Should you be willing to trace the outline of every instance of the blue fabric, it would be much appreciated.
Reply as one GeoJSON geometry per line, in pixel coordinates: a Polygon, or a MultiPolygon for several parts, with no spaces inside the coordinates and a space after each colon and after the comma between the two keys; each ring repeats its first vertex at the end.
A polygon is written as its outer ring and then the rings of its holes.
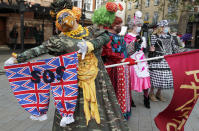
{"type": "Polygon", "coordinates": [[[126,49],[126,43],[123,36],[118,36],[120,35],[114,34],[109,32],[109,36],[110,36],[112,41],[111,42],[112,51],[116,53],[118,53],[122,54],[123,53],[125,58],[127,58],[128,57],[126,49]]]}
{"type": "Polygon", "coordinates": [[[53,57],[49,59],[33,61],[33,62],[22,63],[8,66],[5,66],[6,74],[10,83],[13,92],[17,99],[19,104],[27,111],[32,115],[39,116],[47,113],[50,99],[50,89],[53,95],[56,107],[61,116],[73,116],[75,110],[77,99],[78,94],[77,73],[77,67],[78,61],[77,56],[77,52],[67,54],[56,57],[53,57]],[[33,72],[37,72],[37,74],[33,75],[33,72]]]}

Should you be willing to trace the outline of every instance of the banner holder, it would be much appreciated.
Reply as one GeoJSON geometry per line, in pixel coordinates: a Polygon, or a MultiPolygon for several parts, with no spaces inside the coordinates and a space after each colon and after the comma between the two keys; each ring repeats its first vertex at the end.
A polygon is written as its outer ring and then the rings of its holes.
{"type": "MultiPolygon", "coordinates": [[[[140,62],[149,61],[153,60],[162,59],[165,57],[163,56],[157,56],[159,57],[155,57],[141,60],[136,61],[137,63],[140,62]]],[[[105,66],[105,68],[110,68],[124,65],[128,65],[130,63],[128,62],[123,62],[125,63],[114,64],[105,66]]]]}

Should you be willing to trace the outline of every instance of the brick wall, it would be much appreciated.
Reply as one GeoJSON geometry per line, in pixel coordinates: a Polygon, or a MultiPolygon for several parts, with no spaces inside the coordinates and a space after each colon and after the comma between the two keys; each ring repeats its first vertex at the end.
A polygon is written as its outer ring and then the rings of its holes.
{"type": "MultiPolygon", "coordinates": [[[[10,41],[9,34],[15,24],[17,25],[18,29],[17,28],[18,34],[18,38],[17,43],[20,43],[20,15],[18,14],[9,14],[5,17],[7,17],[6,24],[6,30],[7,42],[9,42],[10,41]]],[[[24,26],[35,27],[41,26],[40,27],[41,30],[42,28],[43,20],[33,19],[33,13],[25,13],[24,16],[24,26]]],[[[44,40],[47,40],[51,35],[52,37],[52,32],[53,28],[52,23],[51,21],[45,20],[44,23],[44,40]]],[[[35,43],[35,39],[24,39],[24,43],[27,44],[33,44],[35,43]]]]}

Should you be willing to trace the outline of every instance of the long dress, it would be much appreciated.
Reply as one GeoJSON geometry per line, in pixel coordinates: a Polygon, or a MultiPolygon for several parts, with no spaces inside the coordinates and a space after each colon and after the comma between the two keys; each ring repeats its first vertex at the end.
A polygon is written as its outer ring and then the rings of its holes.
{"type": "MultiPolygon", "coordinates": [[[[104,32],[100,32],[95,35],[91,35],[83,38],[89,40],[93,44],[94,48],[94,53],[98,60],[98,72],[97,76],[95,80],[96,94],[101,123],[97,124],[95,120],[91,119],[87,126],[84,111],[84,104],[83,93],[81,88],[79,88],[79,93],[76,107],[74,115],[75,122],[70,124],[65,127],[60,127],[60,123],[61,117],[57,110],[55,112],[54,121],[52,131],[63,131],[67,130],[78,131],[94,131],[92,130],[109,131],[115,130],[122,131],[128,131],[129,129],[126,121],[123,116],[116,98],[114,90],[101,58],[102,46],[110,40],[108,35],[104,32]],[[96,38],[93,37],[96,36],[96,38]]],[[[62,34],[56,36],[52,36],[49,40],[43,43],[39,46],[28,50],[18,55],[17,59],[20,63],[26,60],[40,55],[45,53],[49,53],[56,56],[67,53],[76,51],[78,50],[77,43],[81,41],[80,39],[75,39],[62,34]]],[[[84,29],[84,32],[75,36],[77,37],[85,35],[86,31],[84,29]]]]}
{"type": "MultiPolygon", "coordinates": [[[[168,64],[166,60],[164,59],[160,59],[158,60],[154,60],[149,62],[149,68],[150,72],[151,82],[153,88],[162,89],[169,89],[173,88],[173,78],[172,73],[168,64]]],[[[149,58],[172,54],[182,52],[188,50],[184,48],[181,48],[175,44],[174,38],[169,35],[151,35],[151,45],[155,47],[155,51],[151,52],[149,52],[149,58]]]]}
{"type": "MultiPolygon", "coordinates": [[[[131,66],[130,67],[130,80],[131,90],[134,90],[138,92],[142,92],[142,91],[147,89],[151,87],[150,78],[148,67],[148,66],[147,62],[139,62],[138,64],[131,66]]],[[[145,59],[145,55],[143,51],[143,48],[147,46],[144,45],[147,43],[141,42],[143,43],[139,46],[141,47],[136,47],[136,35],[131,33],[129,33],[125,36],[125,40],[127,43],[127,49],[129,57],[136,60],[141,60],[145,59]]]]}
{"type": "MultiPolygon", "coordinates": [[[[114,87],[117,99],[123,114],[127,120],[130,116],[131,112],[130,99],[131,99],[129,81],[129,66],[127,65],[124,66],[119,66],[111,68],[107,68],[107,71],[111,80],[113,87],[114,87]]],[[[127,58],[126,44],[124,40],[124,37],[119,36],[116,34],[110,33],[109,31],[109,35],[111,40],[108,44],[103,47],[103,50],[102,55],[104,59],[104,63],[105,65],[109,65],[119,63],[121,63],[122,59],[127,58]]]]}

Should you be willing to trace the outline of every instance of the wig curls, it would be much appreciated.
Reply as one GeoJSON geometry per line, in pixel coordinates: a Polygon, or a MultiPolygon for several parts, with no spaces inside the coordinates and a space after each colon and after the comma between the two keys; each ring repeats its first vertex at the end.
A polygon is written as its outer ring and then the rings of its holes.
{"type": "Polygon", "coordinates": [[[92,17],[92,22],[98,25],[107,26],[105,27],[110,27],[114,22],[116,17],[115,14],[118,10],[122,11],[123,9],[122,5],[121,4],[117,4],[113,2],[107,2],[105,6],[103,6],[100,8],[96,10],[95,11],[93,16],[92,17]]]}
{"type": "Polygon", "coordinates": [[[118,25],[122,23],[123,21],[120,17],[116,16],[114,21],[111,26],[111,27],[115,27],[113,26],[118,25]]]}

